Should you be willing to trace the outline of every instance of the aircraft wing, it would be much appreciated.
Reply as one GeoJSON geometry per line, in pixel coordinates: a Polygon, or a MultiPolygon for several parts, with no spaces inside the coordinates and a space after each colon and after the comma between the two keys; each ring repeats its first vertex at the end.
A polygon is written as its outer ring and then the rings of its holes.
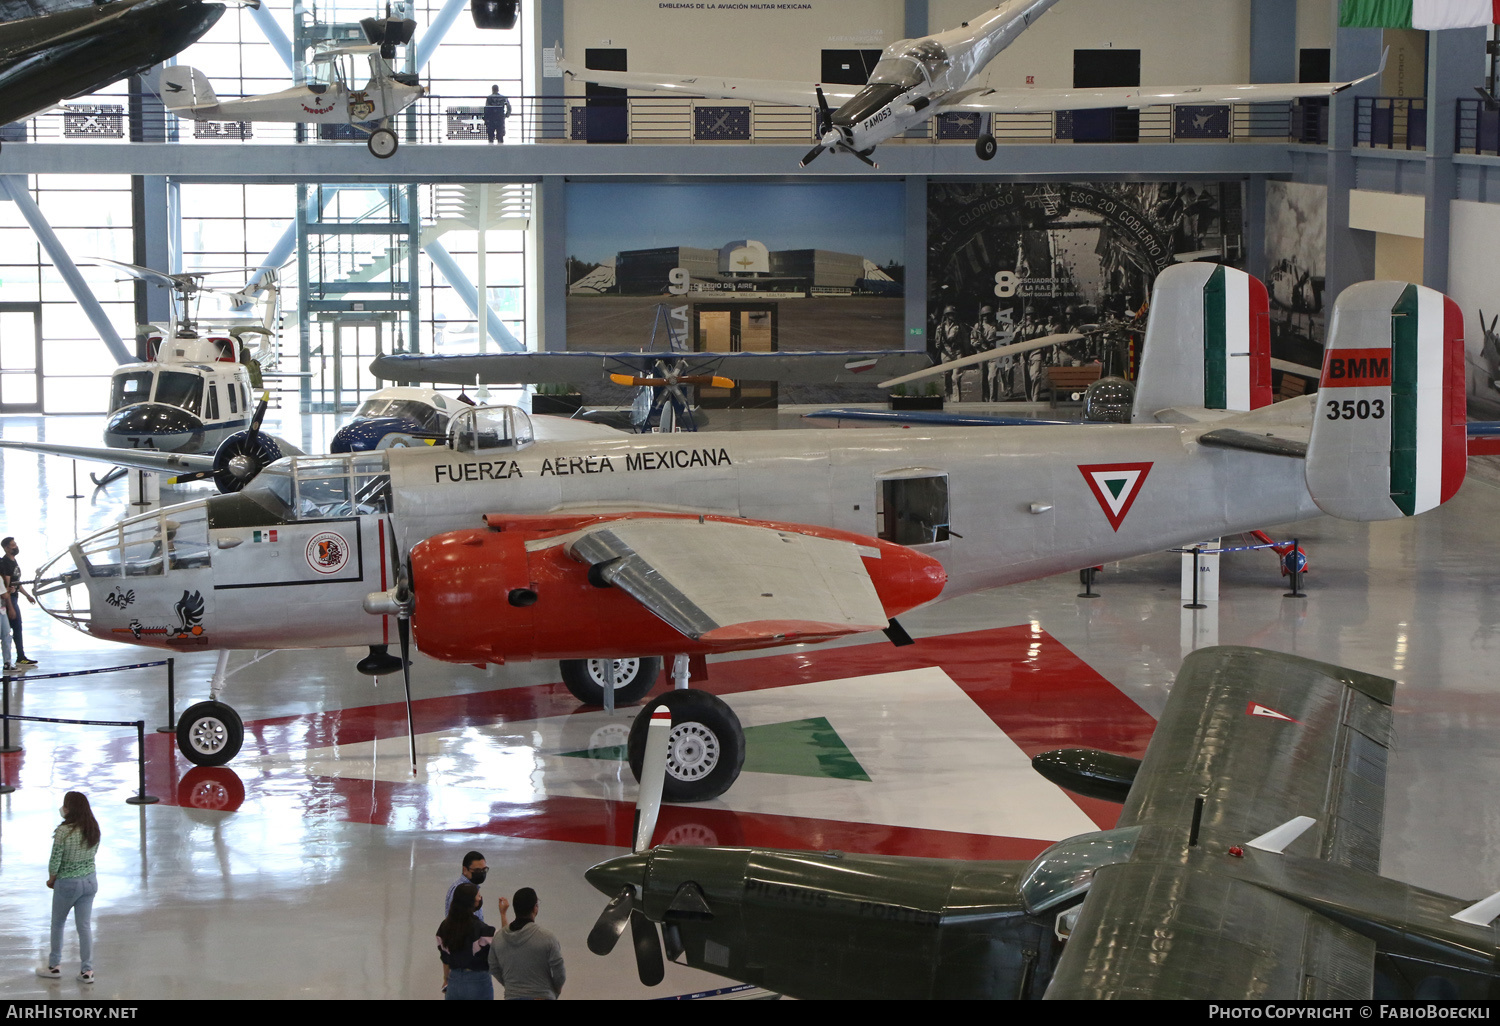
{"type": "MultiPolygon", "coordinates": [[[[775,80],[731,79],[705,75],[680,75],[645,72],[619,72],[583,69],[559,57],[556,64],[565,76],[581,81],[611,87],[673,93],[687,96],[732,99],[817,108],[818,104],[814,83],[775,80]]],[[[824,85],[823,93],[830,105],[836,107],[855,95],[861,87],[846,85],[824,85]]]]}
{"type": "Polygon", "coordinates": [[[1115,998],[1249,999],[1293,995],[1316,999],[1371,997],[1374,943],[1276,891],[1275,882],[1293,857],[1378,872],[1383,821],[1386,760],[1391,738],[1394,681],[1281,653],[1237,646],[1198,651],[1186,659],[1118,820],[1118,828],[1139,827],[1140,835],[1128,861],[1098,869],[1047,993],[1048,998],[1115,998]],[[1285,861],[1263,836],[1300,815],[1316,821],[1287,845],[1285,861]],[[1243,858],[1229,854],[1232,845],[1246,849],[1243,858]]]}
{"type": "Polygon", "coordinates": [[[1341,83],[1276,83],[1216,85],[1115,87],[1092,89],[983,89],[958,95],[937,105],[937,112],[1012,113],[1125,107],[1135,109],[1156,105],[1217,105],[1243,103],[1287,102],[1298,98],[1330,96],[1367,80],[1372,75],[1341,83]]]}
{"type": "Polygon", "coordinates": [[[154,450],[60,445],[47,443],[10,441],[0,440],[0,447],[102,463],[159,473],[180,475],[212,473],[214,456],[199,454],[165,453],[154,450]]]}
{"type": "Polygon", "coordinates": [[[720,374],[732,378],[810,384],[875,384],[892,375],[904,374],[929,365],[929,358],[921,351],[883,351],[837,352],[641,353],[557,352],[469,355],[400,354],[377,357],[370,366],[371,373],[382,380],[413,381],[471,385],[481,382],[486,384],[597,383],[613,373],[652,374],[660,361],[672,360],[683,374],[720,374]]]}
{"type": "Polygon", "coordinates": [[[602,523],[560,540],[573,560],[598,568],[599,576],[627,593],[660,618],[691,639],[738,645],[763,640],[803,638],[812,640],[887,628],[889,622],[862,557],[862,548],[852,543],[758,525],[682,518],[644,517],[602,523]]]}

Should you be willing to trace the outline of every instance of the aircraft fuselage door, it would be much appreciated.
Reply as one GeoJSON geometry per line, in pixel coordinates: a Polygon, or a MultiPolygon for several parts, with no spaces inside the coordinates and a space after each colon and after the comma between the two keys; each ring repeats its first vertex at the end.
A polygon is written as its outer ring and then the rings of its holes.
{"type": "Polygon", "coordinates": [[[383,643],[384,618],[363,613],[364,595],[389,586],[381,538],[381,516],[366,515],[282,523],[274,526],[221,528],[214,531],[214,587],[222,630],[240,632],[242,647],[288,646],[335,647],[383,643]]]}
{"type": "Polygon", "coordinates": [[[877,538],[904,545],[919,546],[947,543],[951,537],[948,477],[946,473],[922,468],[913,468],[879,476],[875,483],[874,506],[877,538]]]}

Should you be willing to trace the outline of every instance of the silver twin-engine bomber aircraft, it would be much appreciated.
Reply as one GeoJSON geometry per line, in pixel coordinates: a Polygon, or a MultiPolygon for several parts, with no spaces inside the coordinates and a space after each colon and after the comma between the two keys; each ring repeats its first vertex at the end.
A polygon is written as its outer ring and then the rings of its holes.
{"type": "Polygon", "coordinates": [[[229,650],[373,646],[366,673],[410,669],[383,651],[395,626],[404,656],[411,637],[430,658],[472,665],[559,658],[572,693],[593,704],[637,701],[656,682],[662,657],[673,656],[673,735],[665,795],[676,802],[719,795],[737,775],[744,755],[741,727],[726,703],[686,685],[708,655],[883,631],[897,645],[909,640],[895,618],[933,601],[1316,515],[1375,521],[1417,515],[1451,498],[1464,479],[1466,455],[1462,318],[1455,303],[1433,290],[1394,281],[1354,285],[1337,299],[1320,393],[1271,405],[1268,303],[1263,284],[1236,269],[1198,262],[1171,267],[1157,278],[1132,424],[840,431],[789,430],[644,437],[502,407],[468,409],[453,416],[445,445],[278,460],[241,491],[147,512],[79,541],[38,571],[36,597],[52,615],[96,637],[161,648],[221,650],[210,699],[187,710],[179,725],[179,747],[192,762],[223,764],[242,743],[240,718],[220,699],[229,650]]]}
{"type": "Polygon", "coordinates": [[[1064,110],[1128,108],[1180,103],[1207,104],[1282,102],[1302,97],[1333,95],[1366,79],[1337,83],[1271,83],[1228,85],[1150,86],[1078,89],[989,88],[970,85],[986,66],[1059,0],[1008,0],[951,30],[887,45],[865,86],[860,87],[799,82],[583,69],[559,58],[558,66],[566,76],[598,85],[810,107],[818,111],[817,145],[800,161],[805,166],[826,150],[848,152],[874,167],[870,155],[880,143],[897,136],[941,113],[979,114],[985,121],[975,148],[982,159],[993,159],[997,148],[990,121],[993,114],[1064,110]]]}

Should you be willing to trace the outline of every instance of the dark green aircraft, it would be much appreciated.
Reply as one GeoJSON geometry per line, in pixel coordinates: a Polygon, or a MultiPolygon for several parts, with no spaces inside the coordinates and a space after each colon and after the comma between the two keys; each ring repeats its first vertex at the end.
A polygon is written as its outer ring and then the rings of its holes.
{"type": "Polygon", "coordinates": [[[607,861],[587,871],[589,883],[614,898],[590,934],[589,948],[603,955],[630,925],[642,981],[660,982],[663,952],[675,961],[799,998],[893,998],[1494,999],[1500,996],[1500,893],[1473,904],[1380,877],[1378,871],[1394,681],[1257,648],[1223,647],[1196,652],[1185,661],[1143,761],[1078,750],[1045,753],[1033,761],[1054,783],[1125,804],[1116,828],[1063,840],[1030,862],[980,862],[734,848],[662,846],[607,861]]]}
{"type": "Polygon", "coordinates": [[[206,33],[224,13],[225,4],[186,0],[120,0],[76,6],[44,1],[27,5],[6,4],[0,11],[0,16],[17,11],[42,10],[37,14],[0,24],[0,125],[22,119],[65,99],[90,93],[128,75],[141,72],[177,54],[206,33]]]}

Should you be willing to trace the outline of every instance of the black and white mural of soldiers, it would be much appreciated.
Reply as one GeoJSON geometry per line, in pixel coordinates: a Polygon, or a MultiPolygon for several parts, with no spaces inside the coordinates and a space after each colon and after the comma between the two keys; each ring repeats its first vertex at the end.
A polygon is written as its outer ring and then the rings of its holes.
{"type": "MultiPolygon", "coordinates": [[[[998,324],[994,307],[989,305],[980,307],[978,319],[971,330],[969,349],[972,356],[990,351],[1002,344],[1003,335],[998,324]]],[[[978,368],[980,380],[980,402],[991,402],[993,394],[992,389],[993,364],[985,364],[978,368]]]]}
{"type": "MultiPolygon", "coordinates": [[[[944,309],[935,331],[935,338],[940,362],[947,362],[959,359],[967,355],[969,330],[958,318],[956,306],[948,305],[944,309]]],[[[956,374],[950,370],[944,376],[946,396],[951,399],[958,400],[956,374]]]]}

